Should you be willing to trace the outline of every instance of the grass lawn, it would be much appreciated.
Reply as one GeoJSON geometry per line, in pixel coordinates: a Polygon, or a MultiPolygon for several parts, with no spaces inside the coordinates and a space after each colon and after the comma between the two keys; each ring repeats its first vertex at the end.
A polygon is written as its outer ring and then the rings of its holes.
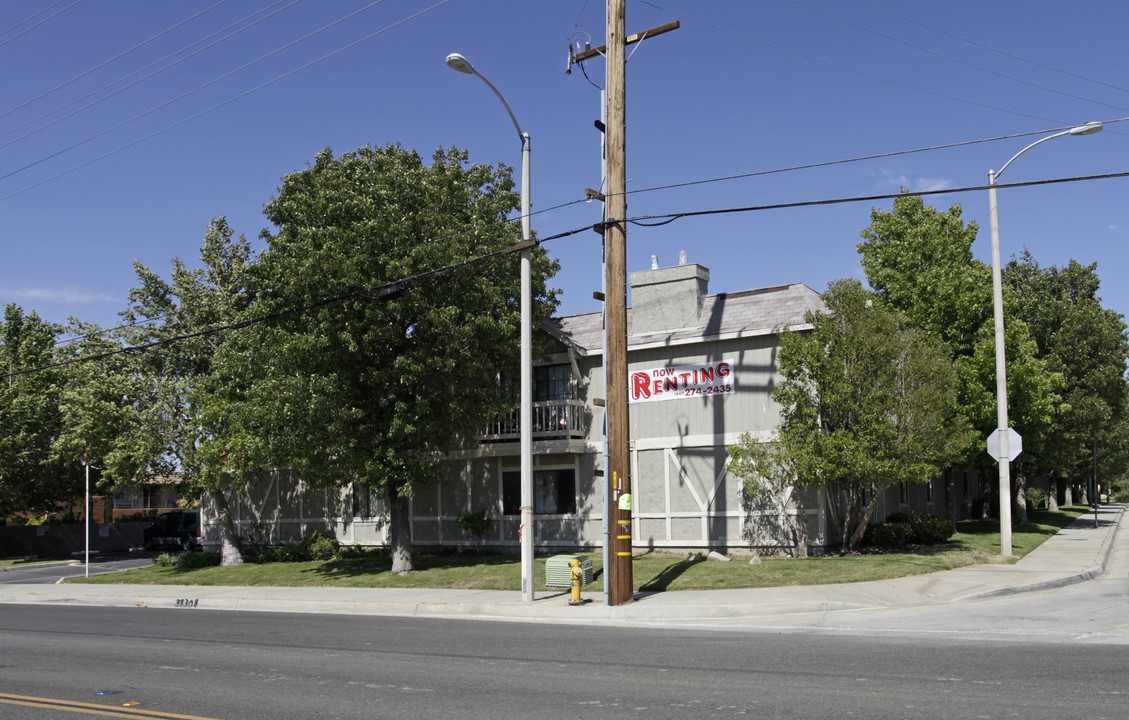
{"type": "MultiPolygon", "coordinates": [[[[661,552],[640,553],[633,557],[632,571],[636,591],[697,590],[839,583],[879,580],[951,569],[977,563],[1014,562],[1088,510],[1084,507],[1070,507],[1057,512],[1029,511],[1029,522],[1013,528],[1013,559],[999,557],[999,520],[964,521],[957,524],[958,534],[945,543],[896,551],[802,559],[766,558],[757,566],[736,555],[731,562],[688,561],[685,556],[661,552]]],[[[404,577],[390,574],[391,562],[386,552],[374,551],[355,558],[320,562],[246,564],[234,567],[210,567],[192,570],[152,567],[87,578],[75,578],[69,582],[253,586],[309,586],[515,590],[520,588],[520,558],[517,554],[428,553],[414,552],[415,571],[404,577]]],[[[584,589],[588,592],[602,592],[601,556],[598,550],[591,553],[595,581],[584,589]]],[[[544,590],[545,556],[534,561],[538,590],[544,590]]]]}
{"type": "Polygon", "coordinates": [[[47,559],[47,560],[35,558],[8,558],[6,559],[0,559],[0,568],[19,567],[31,564],[49,562],[54,562],[54,560],[47,559]]]}

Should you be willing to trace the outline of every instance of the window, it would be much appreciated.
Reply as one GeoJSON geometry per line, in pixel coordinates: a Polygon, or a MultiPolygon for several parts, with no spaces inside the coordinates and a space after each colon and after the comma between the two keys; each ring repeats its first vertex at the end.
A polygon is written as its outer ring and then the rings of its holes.
{"type": "MultiPolygon", "coordinates": [[[[575,471],[571,468],[565,469],[534,469],[533,477],[534,514],[571,514],[576,512],[575,471]]],[[[520,515],[521,499],[521,471],[508,471],[503,473],[503,515],[520,515]]]]}
{"type": "Polygon", "coordinates": [[[533,378],[533,401],[568,400],[575,399],[575,385],[570,365],[535,366],[533,378]]]}
{"type": "Polygon", "coordinates": [[[355,482],[352,487],[353,491],[352,495],[353,517],[358,518],[373,518],[379,515],[377,504],[378,499],[373,493],[370,487],[355,482]]]}

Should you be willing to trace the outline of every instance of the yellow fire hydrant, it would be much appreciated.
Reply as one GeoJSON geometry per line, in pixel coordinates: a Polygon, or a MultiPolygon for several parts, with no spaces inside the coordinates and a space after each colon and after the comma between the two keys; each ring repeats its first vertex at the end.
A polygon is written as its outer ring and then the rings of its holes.
{"type": "Polygon", "coordinates": [[[571,599],[568,605],[583,605],[584,603],[581,597],[580,590],[581,586],[582,572],[579,559],[573,558],[570,563],[571,599]]]}

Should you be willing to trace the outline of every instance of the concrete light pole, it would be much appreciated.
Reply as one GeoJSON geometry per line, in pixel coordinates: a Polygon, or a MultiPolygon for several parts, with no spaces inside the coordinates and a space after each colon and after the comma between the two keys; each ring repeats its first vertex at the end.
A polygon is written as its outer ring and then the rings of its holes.
{"type": "MultiPolygon", "coordinates": [[[[520,407],[519,411],[520,439],[521,506],[519,531],[521,550],[521,573],[522,597],[524,601],[534,601],[533,517],[532,440],[532,365],[531,330],[531,247],[523,247],[520,256],[520,315],[521,333],[520,407]]],[[[522,241],[530,240],[530,164],[531,146],[529,134],[522,131],[513,113],[501,93],[460,54],[452,53],[446,57],[446,64],[454,70],[479,77],[495,94],[502,103],[519,135],[522,145],[521,211],[522,226],[522,241]]]]}
{"type": "Polygon", "coordinates": [[[997,387],[998,445],[997,458],[999,473],[1001,556],[1012,557],[1010,471],[1010,459],[1006,374],[1002,296],[1002,287],[996,185],[999,177],[1014,160],[1035,146],[1052,139],[1068,135],[1090,135],[1101,131],[1103,126],[1100,122],[1090,122],[1041,138],[1021,150],[1005,163],[998,172],[989,170],[989,188],[995,340],[996,382],[997,387]]]}

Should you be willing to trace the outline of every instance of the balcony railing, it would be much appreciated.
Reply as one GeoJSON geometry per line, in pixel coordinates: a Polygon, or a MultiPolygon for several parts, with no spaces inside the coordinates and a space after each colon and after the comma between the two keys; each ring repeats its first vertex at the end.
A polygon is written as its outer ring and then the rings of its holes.
{"type": "MultiPolygon", "coordinates": [[[[585,426],[586,414],[584,402],[577,400],[536,401],[532,405],[532,413],[533,439],[581,438],[585,436],[585,426]]],[[[517,408],[513,412],[488,425],[486,432],[479,436],[480,441],[520,441],[520,423],[517,408]]]]}

